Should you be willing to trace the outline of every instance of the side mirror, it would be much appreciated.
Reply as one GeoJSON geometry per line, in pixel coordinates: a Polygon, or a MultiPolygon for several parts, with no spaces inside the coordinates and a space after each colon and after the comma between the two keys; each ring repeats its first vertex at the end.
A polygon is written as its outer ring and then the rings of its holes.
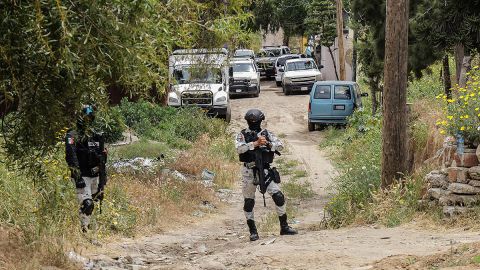
{"type": "Polygon", "coordinates": [[[363,97],[367,97],[370,95],[367,93],[361,93],[361,96],[363,97]]]}
{"type": "Polygon", "coordinates": [[[284,72],[284,68],[280,68],[279,71],[280,72],[284,72]]]}
{"type": "Polygon", "coordinates": [[[319,68],[320,69],[324,68],[324,65],[320,65],[319,68]]]}
{"type": "Polygon", "coordinates": [[[233,77],[233,72],[234,74],[233,70],[233,67],[229,67],[229,77],[233,77]]]}

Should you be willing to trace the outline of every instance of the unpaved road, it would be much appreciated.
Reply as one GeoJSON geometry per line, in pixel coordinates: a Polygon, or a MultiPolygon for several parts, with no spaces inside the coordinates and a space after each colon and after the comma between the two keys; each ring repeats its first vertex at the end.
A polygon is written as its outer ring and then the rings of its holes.
{"type": "MultiPolygon", "coordinates": [[[[250,108],[258,108],[264,111],[267,117],[266,127],[284,139],[290,151],[284,158],[298,160],[308,172],[307,181],[311,181],[315,197],[298,205],[298,213],[295,218],[298,222],[299,236],[280,236],[276,233],[272,234],[260,233],[260,241],[250,243],[242,209],[243,203],[239,186],[232,192],[230,204],[218,213],[210,216],[194,225],[161,234],[137,239],[126,239],[120,242],[108,244],[98,250],[93,254],[85,254],[95,262],[93,269],[104,269],[373,269],[369,264],[386,257],[400,254],[427,255],[450,249],[452,245],[469,242],[480,241],[480,233],[459,231],[439,232],[430,232],[417,229],[413,226],[393,228],[381,228],[359,227],[336,230],[311,230],[312,225],[318,225],[323,217],[323,208],[328,198],[325,189],[330,183],[335,171],[318,146],[323,136],[320,131],[309,133],[306,125],[307,95],[284,96],[279,88],[274,87],[274,82],[263,82],[260,98],[252,98],[236,99],[232,101],[233,115],[232,129],[239,130],[244,127],[243,115],[250,108]],[[261,245],[274,239],[273,243],[261,245]]],[[[268,213],[273,211],[273,203],[269,198],[266,210],[257,195],[256,218],[261,221],[268,213]]]]}

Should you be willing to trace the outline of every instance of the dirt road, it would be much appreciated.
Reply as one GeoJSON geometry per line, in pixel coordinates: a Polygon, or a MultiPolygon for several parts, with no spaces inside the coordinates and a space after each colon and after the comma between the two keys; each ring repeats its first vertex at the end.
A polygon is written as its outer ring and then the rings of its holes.
{"type": "MultiPolygon", "coordinates": [[[[258,108],[264,111],[267,117],[266,127],[282,138],[286,142],[289,152],[284,158],[298,160],[309,174],[303,181],[310,181],[315,194],[314,198],[297,205],[299,211],[295,219],[298,224],[294,225],[299,231],[299,236],[279,236],[277,231],[273,234],[261,234],[261,240],[250,244],[242,210],[243,202],[239,187],[232,191],[232,203],[220,212],[195,225],[158,235],[136,239],[126,239],[120,242],[109,244],[98,250],[96,254],[87,255],[95,262],[92,268],[113,269],[373,269],[369,264],[389,256],[403,254],[426,255],[448,250],[453,245],[480,240],[479,233],[462,231],[436,232],[421,231],[410,226],[389,229],[385,228],[358,227],[336,230],[312,230],[312,225],[318,224],[323,219],[323,207],[328,199],[325,189],[332,180],[333,168],[318,146],[322,138],[321,131],[309,133],[306,125],[307,95],[284,96],[279,88],[274,87],[274,82],[263,82],[260,98],[236,99],[232,101],[233,115],[232,129],[237,130],[244,127],[243,114],[250,108],[258,108]]],[[[257,220],[263,221],[268,213],[273,211],[273,202],[269,199],[267,210],[259,202],[255,208],[257,220]]]]}

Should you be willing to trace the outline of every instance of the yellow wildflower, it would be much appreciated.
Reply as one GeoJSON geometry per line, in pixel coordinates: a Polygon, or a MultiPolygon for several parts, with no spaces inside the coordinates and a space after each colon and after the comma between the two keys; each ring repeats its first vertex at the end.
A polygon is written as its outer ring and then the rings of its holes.
{"type": "Polygon", "coordinates": [[[451,120],[453,119],[453,116],[447,116],[448,119],[451,120]]]}
{"type": "Polygon", "coordinates": [[[459,129],[462,131],[466,130],[465,129],[465,126],[463,126],[459,129]]]}

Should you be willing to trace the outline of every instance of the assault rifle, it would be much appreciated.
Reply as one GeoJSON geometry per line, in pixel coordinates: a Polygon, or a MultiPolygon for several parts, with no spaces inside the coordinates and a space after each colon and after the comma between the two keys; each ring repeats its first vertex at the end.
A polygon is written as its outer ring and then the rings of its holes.
{"type": "Polygon", "coordinates": [[[93,195],[94,199],[99,202],[100,206],[99,210],[101,214],[102,210],[102,204],[104,197],[104,189],[107,183],[107,174],[106,170],[107,154],[105,150],[105,144],[103,135],[101,135],[99,141],[99,148],[100,148],[102,152],[99,156],[100,163],[99,166],[99,180],[98,189],[97,193],[93,195]]]}
{"type": "MultiPolygon", "coordinates": [[[[266,178],[265,169],[270,169],[270,164],[273,160],[274,154],[281,155],[278,151],[271,151],[266,145],[261,147],[257,147],[254,151],[255,155],[255,161],[254,176],[260,188],[260,191],[263,197],[264,207],[266,207],[265,194],[270,183],[271,179],[270,178],[267,182],[266,178]]],[[[269,138],[268,133],[261,132],[259,136],[265,136],[269,142],[269,138]]],[[[257,133],[255,137],[259,138],[257,133]]]]}

